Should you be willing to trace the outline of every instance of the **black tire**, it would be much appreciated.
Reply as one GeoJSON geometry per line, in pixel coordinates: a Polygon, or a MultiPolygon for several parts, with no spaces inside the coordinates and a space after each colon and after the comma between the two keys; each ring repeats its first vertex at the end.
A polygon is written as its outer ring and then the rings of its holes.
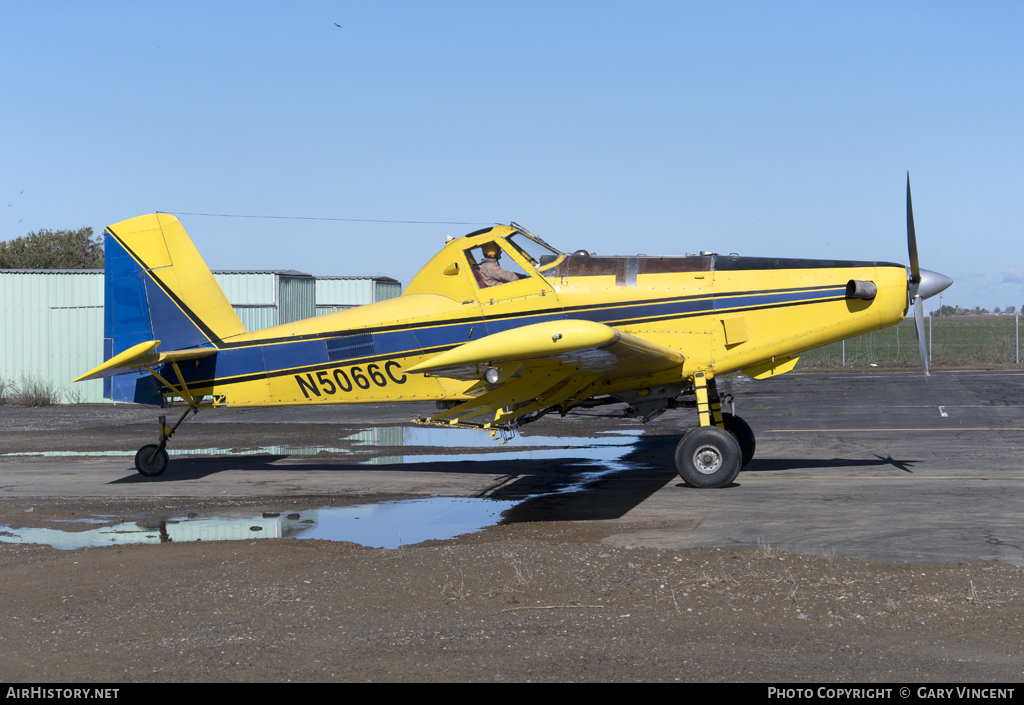
{"type": "Polygon", "coordinates": [[[730,485],[739,473],[742,455],[738,440],[730,433],[713,425],[691,429],[683,436],[675,451],[675,459],[677,470],[681,478],[691,485],[701,488],[719,488],[730,485]]]}
{"type": "Polygon", "coordinates": [[[728,431],[737,439],[742,453],[741,469],[746,467],[755,454],[756,444],[754,433],[748,424],[741,418],[729,413],[723,413],[722,415],[725,428],[728,431]]]}
{"type": "Polygon", "coordinates": [[[168,464],[168,455],[165,449],[157,445],[151,444],[143,447],[138,451],[135,457],[135,466],[139,473],[145,476],[150,477],[158,476],[164,472],[168,464]]]}

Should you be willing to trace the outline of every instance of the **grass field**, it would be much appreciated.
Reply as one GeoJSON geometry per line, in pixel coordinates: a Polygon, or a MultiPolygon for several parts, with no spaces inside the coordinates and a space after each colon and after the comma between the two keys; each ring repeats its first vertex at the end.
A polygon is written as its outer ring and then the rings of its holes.
{"type": "MultiPolygon", "coordinates": [[[[973,316],[969,317],[938,318],[925,319],[926,338],[930,345],[932,367],[967,367],[991,365],[1005,366],[1018,364],[1019,356],[1018,316],[973,316]]],[[[805,352],[800,357],[800,368],[823,367],[844,367],[844,342],[845,344],[845,368],[869,367],[873,364],[879,367],[920,367],[920,357],[913,319],[906,319],[896,326],[805,352]]]]}

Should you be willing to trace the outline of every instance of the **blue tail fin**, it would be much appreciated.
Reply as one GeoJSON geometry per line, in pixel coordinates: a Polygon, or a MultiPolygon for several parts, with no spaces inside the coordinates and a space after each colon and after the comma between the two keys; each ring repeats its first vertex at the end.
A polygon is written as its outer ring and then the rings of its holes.
{"type": "MultiPolygon", "coordinates": [[[[159,339],[161,352],[200,347],[214,347],[224,338],[246,332],[244,327],[177,219],[164,213],[138,217],[110,226],[105,232],[105,360],[143,342],[159,339]]],[[[104,396],[114,400],[160,405],[162,400],[158,383],[151,375],[131,373],[109,378],[109,384],[105,384],[104,396]]]]}

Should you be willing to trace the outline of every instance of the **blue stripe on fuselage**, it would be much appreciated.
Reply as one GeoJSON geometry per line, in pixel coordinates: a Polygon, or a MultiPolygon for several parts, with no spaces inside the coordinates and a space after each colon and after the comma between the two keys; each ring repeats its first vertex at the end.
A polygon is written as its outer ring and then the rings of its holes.
{"type": "Polygon", "coordinates": [[[486,330],[487,335],[492,335],[496,333],[524,326],[556,320],[564,320],[566,315],[561,309],[541,314],[526,317],[514,318],[506,318],[485,320],[486,330]]]}
{"type": "Polygon", "coordinates": [[[312,340],[262,346],[263,356],[266,371],[309,366],[327,363],[328,358],[325,340],[312,340]]]}
{"type": "Polygon", "coordinates": [[[749,295],[740,295],[714,299],[713,308],[719,310],[737,308],[744,308],[783,303],[788,303],[807,300],[811,294],[810,298],[815,299],[832,298],[838,296],[845,296],[846,286],[829,289],[817,290],[813,292],[786,292],[769,294],[749,295]]]}
{"type": "MultiPolygon", "coordinates": [[[[410,330],[374,333],[375,348],[378,355],[393,355],[413,351],[427,347],[417,334],[418,333],[410,330]]],[[[455,337],[459,335],[459,331],[453,331],[449,337],[455,337]]]]}
{"type": "MultiPolygon", "coordinates": [[[[426,326],[418,329],[372,333],[377,357],[410,355],[422,350],[454,346],[492,334],[542,322],[565,319],[587,320],[604,323],[624,323],[631,320],[693,315],[728,309],[747,308],[834,298],[845,294],[845,286],[811,291],[792,291],[687,299],[658,303],[611,306],[607,308],[572,311],[557,310],[506,318],[485,319],[472,323],[426,326]]],[[[251,347],[222,350],[215,356],[201,360],[199,366],[182,369],[187,381],[232,378],[318,365],[345,365],[345,360],[329,361],[325,339],[333,335],[349,334],[349,332],[325,333],[325,338],[261,346],[257,342],[251,347]]]]}
{"type": "Polygon", "coordinates": [[[612,307],[614,308],[566,312],[565,317],[570,318],[594,321],[603,323],[627,321],[631,319],[691,314],[711,310],[712,300],[708,299],[676,301],[672,302],[612,307]]]}

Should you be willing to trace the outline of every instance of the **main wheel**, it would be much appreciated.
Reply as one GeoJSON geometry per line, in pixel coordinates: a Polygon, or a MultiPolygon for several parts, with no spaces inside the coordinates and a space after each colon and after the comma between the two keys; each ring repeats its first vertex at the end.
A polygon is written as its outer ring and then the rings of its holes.
{"type": "Polygon", "coordinates": [[[722,415],[725,428],[728,431],[737,439],[742,453],[741,469],[746,467],[754,455],[756,447],[756,443],[754,433],[748,424],[741,418],[729,413],[723,413],[722,415]]]}
{"type": "Polygon", "coordinates": [[[742,455],[739,443],[731,433],[714,426],[706,426],[692,429],[685,434],[677,446],[675,453],[676,468],[681,478],[689,484],[702,488],[718,488],[726,486],[734,480],[740,469],[742,455]]]}
{"type": "Polygon", "coordinates": [[[135,467],[141,474],[148,477],[157,476],[164,472],[168,463],[168,455],[165,449],[157,445],[151,444],[143,447],[138,451],[135,457],[135,467]]]}

